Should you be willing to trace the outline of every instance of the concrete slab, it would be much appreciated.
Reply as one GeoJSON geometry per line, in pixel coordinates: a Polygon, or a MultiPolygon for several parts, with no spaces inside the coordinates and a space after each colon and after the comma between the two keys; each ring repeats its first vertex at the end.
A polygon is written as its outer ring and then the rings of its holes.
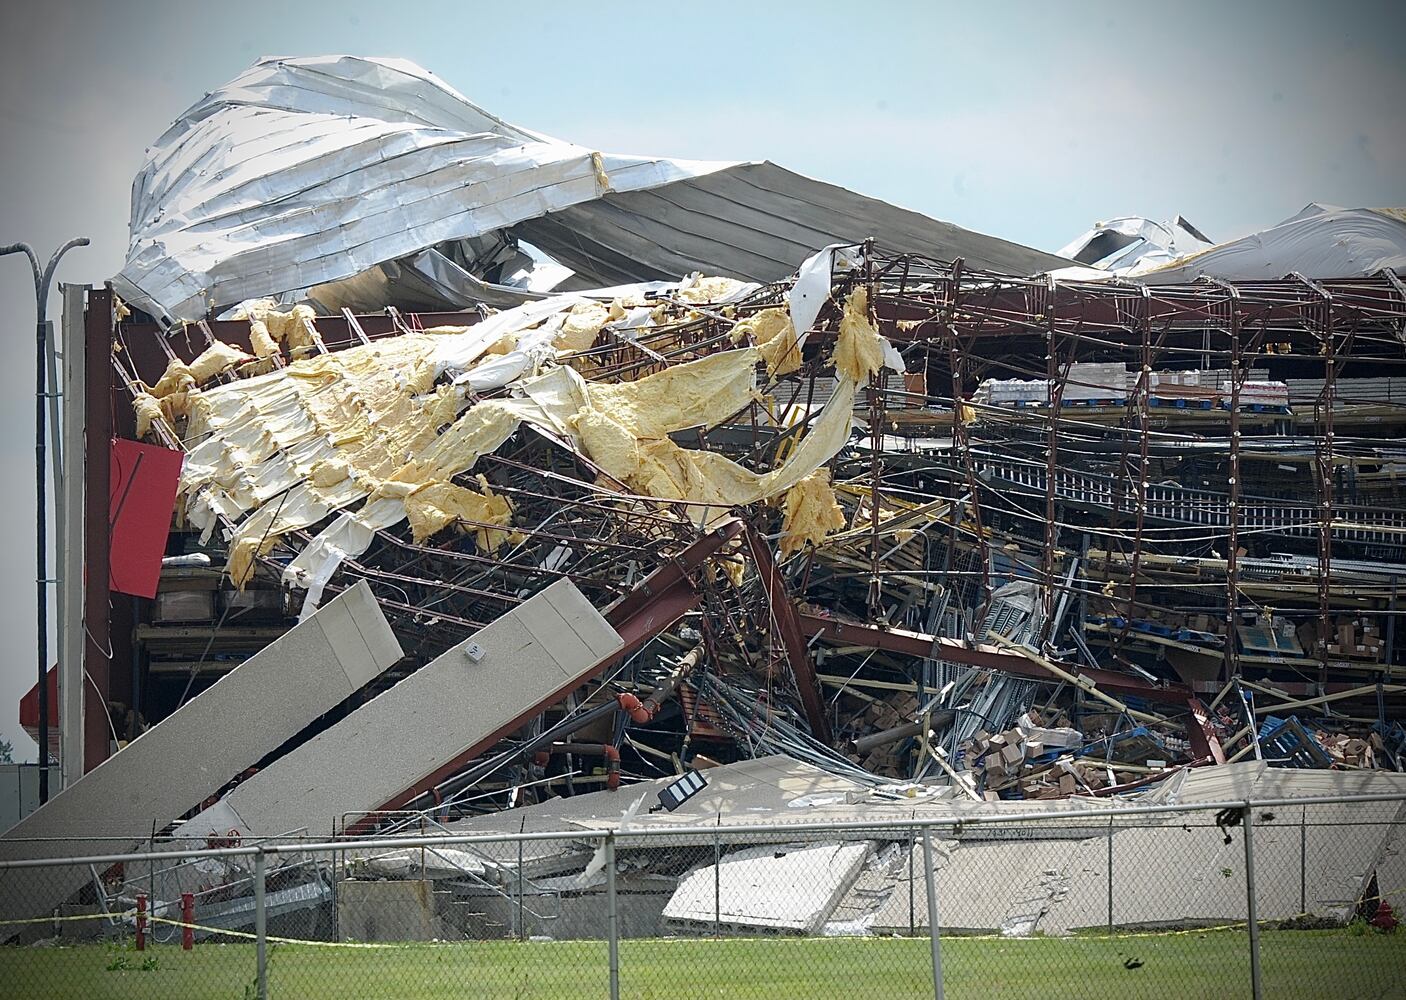
{"type": "Polygon", "coordinates": [[[192,836],[233,829],[247,835],[275,835],[302,828],[319,835],[331,834],[344,815],[356,817],[370,812],[510,724],[532,706],[578,685],[600,661],[622,648],[622,640],[570,581],[561,579],[231,791],[222,801],[185,823],[177,833],[192,836]],[[474,663],[463,652],[471,642],[483,648],[482,658],[474,663]]]}
{"type": "Polygon", "coordinates": [[[443,937],[432,882],[421,880],[387,881],[361,881],[348,879],[337,884],[338,941],[347,942],[386,942],[431,941],[443,937]]]}
{"type": "MultiPolygon", "coordinates": [[[[361,582],[302,622],[6,832],[0,843],[0,860],[123,852],[160,830],[358,690],[404,655],[367,585],[361,582]],[[96,836],[132,838],[128,841],[83,839],[96,836]]],[[[0,871],[0,921],[47,913],[91,878],[87,867],[0,871]]]]}
{"type": "MultiPolygon", "coordinates": [[[[1059,935],[1106,927],[1110,920],[1107,834],[1069,840],[1070,829],[1057,839],[964,840],[945,844],[936,876],[941,924],[949,932],[1059,935]]],[[[1238,923],[1247,917],[1243,830],[1232,826],[1229,841],[1208,815],[1190,815],[1181,821],[1150,817],[1146,825],[1116,830],[1112,837],[1112,924],[1120,928],[1150,928],[1238,923]]],[[[1306,824],[1298,809],[1256,810],[1255,836],[1258,916],[1264,920],[1285,920],[1304,912],[1343,921],[1349,918],[1373,870],[1393,870],[1397,862],[1389,842],[1403,829],[1399,824],[1356,822],[1364,803],[1313,807],[1306,824]]],[[[909,927],[909,893],[901,878],[888,902],[874,918],[874,930],[906,933],[909,927]]],[[[926,930],[927,910],[920,862],[916,868],[913,926],[926,930]]]]}

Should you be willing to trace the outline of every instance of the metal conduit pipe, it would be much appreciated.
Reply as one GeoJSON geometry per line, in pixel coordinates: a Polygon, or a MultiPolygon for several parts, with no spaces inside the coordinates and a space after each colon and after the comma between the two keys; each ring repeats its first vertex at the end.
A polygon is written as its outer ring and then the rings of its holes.
{"type": "MultiPolygon", "coordinates": [[[[854,753],[863,754],[879,747],[905,739],[921,735],[925,724],[922,720],[866,735],[850,741],[854,753]]],[[[955,710],[944,710],[932,714],[929,728],[939,729],[948,725],[955,719],[955,710]]]]}

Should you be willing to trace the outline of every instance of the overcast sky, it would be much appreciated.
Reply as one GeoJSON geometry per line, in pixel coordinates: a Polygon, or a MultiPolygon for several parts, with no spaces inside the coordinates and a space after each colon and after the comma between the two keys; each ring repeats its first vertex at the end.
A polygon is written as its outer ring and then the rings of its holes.
{"type": "MultiPolygon", "coordinates": [[[[1056,249],[1098,220],[1131,213],[1162,219],[1180,212],[1216,241],[1242,235],[1290,216],[1312,200],[1358,208],[1406,204],[1406,63],[1401,51],[1406,3],[949,4],[699,2],[691,4],[351,2],[50,2],[0,5],[0,243],[26,239],[46,254],[70,235],[87,235],[94,246],[71,254],[59,278],[100,283],[119,269],[125,256],[130,185],[147,147],[186,106],[265,55],[359,54],[406,57],[433,71],[476,103],[514,123],[606,151],[714,159],[764,159],[958,224],[1046,250],[1056,249]]],[[[0,344],[0,456],[7,474],[8,552],[0,578],[0,732],[30,759],[35,748],[17,727],[17,699],[35,681],[32,551],[32,291],[20,259],[0,259],[0,303],[11,328],[0,344]]]]}

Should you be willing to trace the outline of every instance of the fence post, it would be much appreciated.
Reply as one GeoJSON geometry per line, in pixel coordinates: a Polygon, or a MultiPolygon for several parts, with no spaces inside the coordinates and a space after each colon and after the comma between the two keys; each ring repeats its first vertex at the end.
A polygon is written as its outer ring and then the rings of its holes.
{"type": "Polygon", "coordinates": [[[256,980],[258,1000],[268,1000],[266,933],[265,883],[266,879],[265,868],[266,856],[263,846],[259,845],[254,856],[254,891],[256,954],[256,980]]]}
{"type": "Polygon", "coordinates": [[[136,895],[135,940],[135,951],[145,951],[147,919],[146,913],[147,909],[147,896],[144,892],[136,895]]]}
{"type": "Polygon", "coordinates": [[[1113,933],[1114,925],[1114,862],[1113,817],[1109,816],[1107,839],[1107,927],[1109,935],[1113,933]]]}
{"type": "Polygon", "coordinates": [[[930,827],[924,826],[922,830],[925,865],[925,875],[934,993],[936,1000],[943,1000],[944,990],[940,950],[940,922],[938,910],[930,827]]]}
{"type": "Polygon", "coordinates": [[[188,951],[192,950],[194,941],[194,897],[192,892],[182,892],[180,896],[181,902],[181,944],[182,950],[188,951]]]}
{"type": "Polygon", "coordinates": [[[715,939],[721,937],[720,928],[720,875],[721,853],[720,834],[715,833],[714,838],[714,887],[715,907],[714,930],[715,939]]]}
{"type": "Polygon", "coordinates": [[[1299,914],[1306,914],[1306,806],[1303,806],[1301,814],[1300,849],[1300,901],[1299,914]]]}
{"type": "Polygon", "coordinates": [[[910,937],[916,936],[915,902],[915,878],[914,865],[916,850],[916,833],[910,830],[910,848],[908,854],[908,893],[909,931],[910,937]]]}
{"type": "Polygon", "coordinates": [[[524,901],[524,843],[521,835],[525,830],[525,820],[517,842],[518,850],[517,873],[517,905],[516,909],[517,935],[518,940],[525,942],[528,937],[525,926],[524,901]]]}
{"type": "Polygon", "coordinates": [[[1256,1000],[1261,1000],[1262,994],[1257,906],[1253,841],[1252,803],[1247,800],[1244,804],[1243,828],[1244,848],[1246,868],[1247,916],[1249,930],[1252,986],[1252,997],[1256,1000]]]}
{"type": "Polygon", "coordinates": [[[618,906],[616,884],[615,833],[611,831],[605,834],[605,860],[607,892],[607,917],[609,944],[609,993],[611,1000],[619,1000],[619,949],[618,906]]]}

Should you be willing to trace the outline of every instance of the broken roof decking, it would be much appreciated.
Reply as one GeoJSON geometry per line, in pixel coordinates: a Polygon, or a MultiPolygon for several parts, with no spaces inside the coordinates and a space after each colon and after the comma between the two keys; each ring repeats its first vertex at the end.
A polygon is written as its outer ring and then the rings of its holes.
{"type": "Polygon", "coordinates": [[[962,256],[994,269],[1026,274],[1062,265],[1060,258],[932,219],[765,163],[710,162],[604,154],[515,127],[473,105],[432,75],[404,60],[328,57],[266,59],[195,104],[154,144],[133,188],[131,249],[114,287],[123,298],[164,322],[191,321],[244,299],[307,290],[443,243],[511,229],[577,271],[580,282],[599,285],[676,276],[699,270],[757,280],[779,280],[824,245],[878,236],[897,248],[949,257],[962,256]]]}

